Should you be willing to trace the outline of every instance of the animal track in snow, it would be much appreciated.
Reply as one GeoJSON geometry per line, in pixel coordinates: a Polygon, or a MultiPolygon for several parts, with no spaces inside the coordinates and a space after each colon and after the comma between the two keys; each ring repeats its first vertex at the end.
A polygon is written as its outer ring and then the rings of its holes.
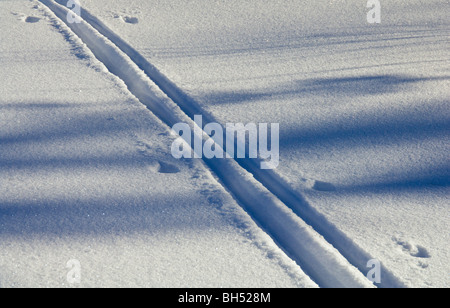
{"type": "Polygon", "coordinates": [[[319,181],[315,181],[313,187],[312,187],[314,190],[328,192],[337,190],[336,189],[336,187],[332,184],[327,182],[319,181]]]}
{"type": "Polygon", "coordinates": [[[158,172],[161,173],[169,174],[178,173],[180,172],[180,169],[176,166],[165,162],[159,161],[158,160],[159,167],[158,172]]]}
{"type": "Polygon", "coordinates": [[[169,163],[158,160],[155,160],[148,164],[147,168],[154,173],[168,174],[172,174],[179,173],[180,169],[176,166],[169,163]]]}
{"type": "Polygon", "coordinates": [[[155,173],[170,174],[179,173],[180,169],[174,165],[161,160],[156,159],[155,155],[158,151],[158,149],[154,148],[146,142],[140,141],[137,144],[137,149],[140,154],[148,158],[151,161],[148,165],[148,169],[155,173]]]}
{"type": "Polygon", "coordinates": [[[404,252],[405,252],[409,254],[413,257],[425,259],[427,258],[431,258],[431,256],[426,248],[424,247],[405,240],[394,237],[393,239],[395,243],[401,246],[404,252]]]}
{"type": "Polygon", "coordinates": [[[113,13],[112,16],[116,19],[118,19],[125,23],[132,24],[138,24],[139,22],[139,18],[137,17],[125,14],[121,14],[113,13]]]}
{"type": "Polygon", "coordinates": [[[125,23],[132,24],[138,24],[140,19],[136,16],[138,16],[142,13],[141,9],[140,9],[136,7],[133,7],[129,8],[123,9],[119,11],[109,11],[109,16],[114,17],[112,18],[118,19],[125,23]]]}
{"type": "Polygon", "coordinates": [[[29,17],[26,17],[24,21],[27,23],[36,23],[40,21],[41,19],[42,18],[31,16],[27,16],[29,17]]]}
{"type": "Polygon", "coordinates": [[[323,192],[331,192],[336,191],[336,187],[331,183],[326,182],[322,181],[304,178],[302,180],[307,188],[310,189],[323,192]]]}
{"type": "Polygon", "coordinates": [[[133,24],[137,24],[139,23],[139,19],[137,17],[123,16],[120,18],[126,23],[133,24]]]}
{"type": "Polygon", "coordinates": [[[18,17],[18,21],[19,20],[26,23],[36,23],[40,21],[42,19],[39,17],[33,16],[29,16],[25,14],[21,13],[10,12],[13,14],[13,15],[18,17]]]}

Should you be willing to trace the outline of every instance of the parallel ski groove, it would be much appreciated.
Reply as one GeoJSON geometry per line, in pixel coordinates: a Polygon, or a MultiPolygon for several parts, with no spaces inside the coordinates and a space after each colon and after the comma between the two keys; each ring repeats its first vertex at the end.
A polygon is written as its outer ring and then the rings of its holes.
{"type": "MultiPolygon", "coordinates": [[[[205,160],[206,163],[251,215],[280,245],[302,268],[314,280],[322,287],[358,287],[371,285],[363,275],[367,262],[371,257],[309,205],[301,195],[293,190],[273,171],[259,170],[259,160],[238,160],[240,165],[256,177],[258,182],[228,160],[205,160]],[[310,225],[329,242],[319,239],[320,238],[310,225]],[[330,243],[340,251],[334,250],[330,243]]],[[[82,24],[67,24],[82,40],[100,61],[115,75],[122,79],[135,96],[164,122],[170,126],[182,121],[192,123],[193,115],[202,114],[207,122],[215,122],[211,114],[206,114],[196,102],[188,96],[123,40],[87,11],[82,10],[82,24]],[[146,84],[137,67],[144,71],[151,84],[155,83],[171,100],[164,100],[155,88],[146,84]],[[119,63],[109,55],[117,53],[116,48],[125,54],[126,59],[119,63]],[[128,62],[128,60],[137,66],[135,70],[128,62]],[[103,41],[95,36],[101,36],[103,41]]],[[[44,4],[58,17],[64,22],[68,9],[50,0],[39,0],[44,4]]],[[[383,287],[402,286],[401,282],[387,270],[383,268],[383,287]]]]}

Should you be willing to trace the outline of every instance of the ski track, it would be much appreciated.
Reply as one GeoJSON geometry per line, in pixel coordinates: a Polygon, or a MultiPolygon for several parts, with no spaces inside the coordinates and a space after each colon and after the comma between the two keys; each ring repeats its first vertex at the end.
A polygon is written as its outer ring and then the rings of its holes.
{"type": "MultiPolygon", "coordinates": [[[[302,195],[295,191],[280,177],[272,170],[260,170],[260,159],[203,159],[206,164],[238,202],[253,218],[303,270],[308,275],[321,287],[371,287],[375,286],[363,275],[368,271],[367,262],[373,258],[339,230],[309,204],[302,195]]],[[[82,8],[80,23],[67,23],[67,15],[70,11],[61,0],[38,0],[44,5],[76,34],[87,46],[99,61],[103,63],[110,72],[120,78],[126,85],[132,94],[161,120],[170,127],[177,123],[186,123],[193,127],[197,126],[192,120],[194,115],[202,115],[206,123],[217,122],[212,115],[207,113],[191,98],[181,90],[127,43],[86,10],[82,8]]],[[[403,283],[388,270],[382,266],[382,282],[377,287],[404,287],[403,283]]],[[[200,127],[194,134],[200,134],[204,141],[209,138],[200,127]]]]}

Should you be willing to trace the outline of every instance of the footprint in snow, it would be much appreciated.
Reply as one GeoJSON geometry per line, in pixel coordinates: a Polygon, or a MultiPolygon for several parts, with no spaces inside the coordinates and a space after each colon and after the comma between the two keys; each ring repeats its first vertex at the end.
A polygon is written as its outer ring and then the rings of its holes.
{"type": "Polygon", "coordinates": [[[148,167],[152,172],[156,173],[169,174],[173,174],[178,173],[181,171],[180,170],[177,166],[161,161],[155,161],[148,165],[148,167]]]}
{"type": "Polygon", "coordinates": [[[41,19],[41,18],[33,16],[28,16],[22,13],[16,13],[12,12],[13,15],[18,17],[18,21],[19,20],[26,23],[36,23],[40,21],[41,19]]]}
{"type": "Polygon", "coordinates": [[[160,167],[158,171],[159,173],[163,173],[168,174],[179,173],[180,171],[180,169],[174,165],[160,161],[159,162],[160,167]]]}
{"type": "Polygon", "coordinates": [[[403,251],[407,253],[413,257],[424,259],[431,258],[431,256],[426,248],[424,247],[405,240],[394,237],[393,239],[396,244],[402,247],[403,251]]]}
{"type": "Polygon", "coordinates": [[[136,17],[132,17],[127,16],[123,17],[124,22],[126,23],[133,24],[137,24],[139,23],[139,19],[136,17]]]}
{"type": "Polygon", "coordinates": [[[314,181],[314,184],[312,188],[317,191],[328,192],[336,191],[336,187],[332,184],[327,182],[319,181],[315,180],[317,181],[314,181]]]}
{"type": "Polygon", "coordinates": [[[26,17],[24,21],[27,23],[36,23],[40,21],[41,19],[37,17],[29,16],[27,17],[26,17]]]}
{"type": "Polygon", "coordinates": [[[137,24],[139,23],[139,19],[137,17],[127,16],[123,16],[115,14],[114,17],[114,18],[119,19],[123,22],[125,23],[132,24],[137,24]]]}
{"type": "Polygon", "coordinates": [[[301,180],[303,183],[303,187],[304,187],[308,189],[312,189],[317,191],[326,192],[332,192],[337,190],[337,189],[332,183],[316,180],[309,178],[302,178],[301,180]]]}

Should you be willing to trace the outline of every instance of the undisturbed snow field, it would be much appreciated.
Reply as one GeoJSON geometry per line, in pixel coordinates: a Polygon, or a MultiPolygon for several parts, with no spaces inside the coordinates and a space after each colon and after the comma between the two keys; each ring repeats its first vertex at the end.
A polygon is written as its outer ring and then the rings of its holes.
{"type": "MultiPolygon", "coordinates": [[[[381,24],[368,24],[366,1],[348,0],[323,1],[255,0],[208,1],[194,0],[82,0],[80,4],[132,47],[219,123],[280,123],[280,163],[275,172],[287,187],[300,195],[359,248],[382,263],[405,287],[450,287],[449,198],[450,105],[449,0],[382,1],[381,24]]],[[[170,150],[175,137],[164,123],[132,94],[133,90],[99,61],[87,44],[44,4],[49,1],[1,0],[0,9],[0,287],[318,287],[326,278],[293,260],[268,227],[256,220],[201,159],[173,159],[170,150]],[[78,260],[82,270],[79,283],[69,283],[70,260],[78,260]]]]}

